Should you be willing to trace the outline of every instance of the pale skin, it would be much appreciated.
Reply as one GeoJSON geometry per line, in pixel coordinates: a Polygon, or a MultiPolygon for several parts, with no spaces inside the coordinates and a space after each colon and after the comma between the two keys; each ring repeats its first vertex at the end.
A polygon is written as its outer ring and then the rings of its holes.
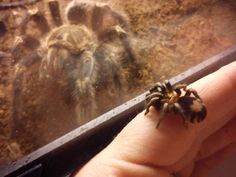
{"type": "Polygon", "coordinates": [[[180,116],[167,115],[165,119],[161,123],[159,129],[155,129],[159,114],[152,106],[148,115],[144,115],[144,111],[137,115],[118,135],[109,145],[86,164],[77,172],[76,177],[141,177],[145,176],[150,177],[174,177],[171,173],[175,172],[181,177],[207,177],[210,171],[225,159],[233,154],[236,154],[236,66],[236,62],[223,67],[217,71],[197,81],[189,86],[197,91],[206,105],[208,112],[206,119],[202,123],[189,124],[187,129],[183,124],[180,116]]]}

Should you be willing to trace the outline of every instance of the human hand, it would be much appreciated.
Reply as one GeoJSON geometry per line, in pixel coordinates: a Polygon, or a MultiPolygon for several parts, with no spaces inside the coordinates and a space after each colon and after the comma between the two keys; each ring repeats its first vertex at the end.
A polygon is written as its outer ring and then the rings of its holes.
{"type": "Polygon", "coordinates": [[[181,177],[195,177],[199,176],[203,177],[207,176],[210,170],[230,155],[236,152],[236,61],[197,81],[188,87],[196,89],[206,105],[208,112],[207,116],[203,122],[188,125],[188,128],[184,127],[180,116],[170,115],[166,115],[166,117],[161,123],[159,129],[155,129],[159,114],[152,106],[150,112],[145,116],[143,112],[136,116],[118,135],[107,147],[82,167],[76,175],[76,177],[141,177],[145,176],[152,177],[173,177],[173,173],[181,177]]]}

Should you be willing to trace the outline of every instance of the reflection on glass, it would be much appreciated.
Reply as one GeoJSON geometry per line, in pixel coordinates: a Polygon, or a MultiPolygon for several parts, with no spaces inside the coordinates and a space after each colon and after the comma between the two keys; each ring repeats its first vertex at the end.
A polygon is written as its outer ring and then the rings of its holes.
{"type": "Polygon", "coordinates": [[[229,0],[223,2],[215,0],[151,1],[147,0],[141,1],[132,0],[128,1],[118,0],[106,1],[66,0],[58,1],[54,0],[46,1],[30,0],[32,1],[4,1],[0,3],[0,133],[0,165],[6,164],[44,145],[84,123],[109,110],[149,88],[153,83],[173,76],[234,44],[236,40],[235,30],[236,24],[235,7],[236,3],[229,0]]]}

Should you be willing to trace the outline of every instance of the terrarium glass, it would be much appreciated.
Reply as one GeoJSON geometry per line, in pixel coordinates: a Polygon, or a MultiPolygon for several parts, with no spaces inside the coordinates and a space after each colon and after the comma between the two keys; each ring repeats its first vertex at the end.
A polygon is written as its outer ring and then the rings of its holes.
{"type": "Polygon", "coordinates": [[[67,0],[58,1],[54,0],[47,1],[30,0],[32,1],[0,1],[0,8],[0,133],[0,165],[6,165],[50,142],[141,93],[151,87],[155,82],[170,78],[235,44],[236,40],[236,34],[235,30],[236,24],[236,2],[232,0],[221,1],[217,0],[174,0],[170,1],[152,0],[109,0],[94,1],[78,0],[71,1],[67,0]]]}

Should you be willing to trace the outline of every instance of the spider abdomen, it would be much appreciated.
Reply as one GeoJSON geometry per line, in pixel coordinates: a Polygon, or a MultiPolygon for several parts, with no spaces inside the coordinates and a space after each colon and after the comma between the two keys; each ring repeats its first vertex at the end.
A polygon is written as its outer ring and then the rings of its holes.
{"type": "Polygon", "coordinates": [[[185,119],[190,122],[192,123],[196,122],[194,121],[201,122],[206,117],[207,111],[205,106],[200,99],[193,97],[187,96],[183,96],[178,99],[178,103],[182,109],[184,118],[185,119]]]}

